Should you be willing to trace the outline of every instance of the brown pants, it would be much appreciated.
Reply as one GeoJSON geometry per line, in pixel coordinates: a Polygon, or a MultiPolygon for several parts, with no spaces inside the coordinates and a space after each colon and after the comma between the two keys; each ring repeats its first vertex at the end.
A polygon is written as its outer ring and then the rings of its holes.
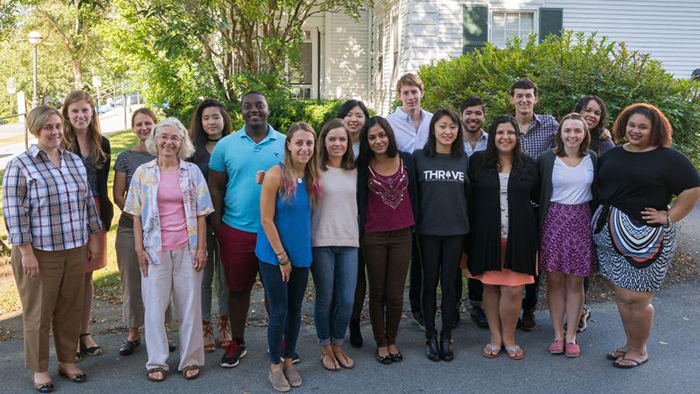
{"type": "Polygon", "coordinates": [[[22,263],[21,252],[17,246],[13,246],[11,253],[12,266],[23,310],[25,358],[25,368],[35,372],[44,372],[48,370],[49,354],[49,330],[53,327],[53,335],[58,361],[62,363],[73,363],[75,359],[76,345],[79,339],[83,300],[85,266],[87,255],[86,246],[62,251],[42,251],[33,249],[39,264],[39,274],[31,278],[25,275],[22,263]]]}
{"type": "Polygon", "coordinates": [[[374,233],[364,232],[361,241],[361,249],[367,268],[369,284],[369,310],[374,336],[378,347],[383,347],[395,344],[403,308],[403,295],[411,254],[411,246],[412,240],[410,227],[400,230],[374,233]]]}

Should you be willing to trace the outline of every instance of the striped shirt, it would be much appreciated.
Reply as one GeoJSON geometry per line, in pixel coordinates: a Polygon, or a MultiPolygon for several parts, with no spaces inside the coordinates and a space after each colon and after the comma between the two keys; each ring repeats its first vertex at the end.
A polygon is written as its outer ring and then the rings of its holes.
{"type": "MultiPolygon", "coordinates": [[[[126,177],[126,193],[128,194],[129,187],[133,176],[136,170],[139,166],[155,159],[156,157],[147,152],[141,151],[127,150],[119,154],[114,165],[114,171],[124,173],[126,177]]],[[[133,220],[125,215],[120,215],[119,226],[123,228],[133,229],[133,220]]]]}
{"type": "Polygon", "coordinates": [[[525,132],[520,131],[521,143],[521,151],[531,158],[537,159],[539,155],[554,147],[554,137],[558,129],[559,125],[555,118],[550,115],[538,115],[534,115],[535,120],[530,124],[525,132]]]}
{"type": "Polygon", "coordinates": [[[3,196],[3,214],[11,245],[31,244],[36,249],[46,251],[58,251],[81,247],[87,243],[89,232],[93,233],[99,231],[102,227],[91,191],[88,185],[86,170],[80,157],[59,147],[61,167],[56,167],[45,152],[32,144],[28,150],[20,154],[9,162],[4,172],[2,188],[3,196]]]}

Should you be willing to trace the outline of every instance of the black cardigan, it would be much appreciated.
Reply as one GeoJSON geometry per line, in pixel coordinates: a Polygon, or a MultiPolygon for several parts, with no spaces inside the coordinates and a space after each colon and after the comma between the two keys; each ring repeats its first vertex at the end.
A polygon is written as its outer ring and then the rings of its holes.
{"type": "MultiPolygon", "coordinates": [[[[367,207],[368,189],[367,185],[369,174],[368,165],[358,165],[357,188],[358,219],[359,225],[360,235],[364,234],[364,227],[367,207]]],[[[407,170],[409,178],[409,182],[408,187],[411,206],[414,218],[414,222],[417,221],[418,215],[417,202],[418,198],[417,187],[417,179],[415,171],[415,166],[413,157],[410,153],[399,151],[400,157],[402,159],[404,166],[407,170]]],[[[415,230],[415,223],[410,229],[415,230]]]]}
{"type": "MultiPolygon", "coordinates": [[[[538,159],[539,173],[541,182],[540,193],[540,204],[538,212],[539,224],[539,230],[540,236],[543,229],[543,225],[549,206],[553,191],[552,180],[553,169],[556,156],[553,150],[548,150],[541,154],[538,159]]],[[[594,170],[594,180],[592,186],[591,185],[593,198],[589,203],[592,212],[597,208],[599,193],[597,186],[598,166],[598,157],[594,150],[589,150],[588,153],[590,155],[594,170]]]]}
{"type": "MultiPolygon", "coordinates": [[[[111,146],[109,140],[103,136],[101,139],[101,148],[106,155],[106,161],[100,169],[96,169],[97,175],[99,207],[100,211],[100,217],[103,226],[103,230],[109,231],[114,214],[113,206],[108,194],[107,184],[111,163],[111,146]]],[[[77,140],[72,142],[72,152],[83,158],[77,140]]]]}
{"type": "MultiPolygon", "coordinates": [[[[468,267],[471,274],[480,275],[487,271],[501,271],[501,235],[500,184],[497,169],[485,167],[484,152],[476,152],[470,157],[469,168],[469,176],[471,183],[470,207],[469,214],[471,231],[468,243],[468,267]]],[[[538,245],[537,218],[531,201],[537,201],[539,189],[537,165],[534,159],[524,156],[524,162],[512,168],[508,183],[508,234],[504,267],[516,272],[534,276],[536,274],[538,245]]]]}

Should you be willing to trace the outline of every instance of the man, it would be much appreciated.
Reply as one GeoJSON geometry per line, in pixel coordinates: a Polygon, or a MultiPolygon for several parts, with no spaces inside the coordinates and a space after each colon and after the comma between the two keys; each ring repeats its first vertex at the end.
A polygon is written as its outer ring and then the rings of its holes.
{"type": "Polygon", "coordinates": [[[209,164],[209,187],[215,210],[211,216],[213,228],[220,244],[222,260],[229,290],[228,300],[233,340],[221,360],[221,367],[234,368],[246,354],[244,335],[252,288],[255,282],[258,271],[258,262],[255,252],[256,238],[260,223],[260,185],[256,183],[256,172],[267,170],[282,160],[284,155],[285,136],[273,129],[267,122],[269,114],[268,106],[265,96],[258,92],[252,91],[243,96],[241,101],[243,118],[245,122],[243,128],[219,141],[212,152],[209,164]]]}
{"type": "MultiPolygon", "coordinates": [[[[412,153],[418,149],[422,149],[428,140],[429,126],[433,114],[420,108],[421,100],[424,95],[424,86],[422,80],[415,74],[409,73],[402,76],[397,83],[397,92],[402,105],[386,118],[394,132],[398,150],[412,153]]],[[[409,296],[413,318],[418,323],[420,327],[424,328],[424,321],[421,306],[422,276],[420,254],[417,242],[414,235],[410,271],[409,288],[409,296]]]]}
{"type": "MultiPolygon", "coordinates": [[[[510,88],[510,100],[515,108],[515,118],[519,126],[522,152],[531,157],[537,159],[540,154],[554,147],[554,137],[558,128],[558,123],[555,118],[549,115],[538,115],[534,113],[534,107],[538,102],[538,91],[536,85],[529,79],[525,78],[517,81],[510,88]]],[[[525,297],[522,304],[523,314],[520,324],[520,328],[525,331],[532,331],[536,326],[534,313],[537,305],[539,288],[539,276],[535,276],[535,283],[526,286],[525,297]]]]}
{"type": "MultiPolygon", "coordinates": [[[[478,151],[484,151],[487,146],[488,134],[482,129],[486,120],[486,108],[484,102],[480,97],[472,96],[463,101],[460,108],[461,117],[464,128],[464,143],[465,151],[469,157],[478,151]]],[[[471,306],[470,316],[479,328],[488,328],[488,322],[481,305],[483,293],[483,284],[478,280],[469,278],[467,283],[468,287],[468,295],[471,306]]],[[[462,288],[462,276],[460,270],[459,280],[458,295],[461,300],[462,288]]]]}

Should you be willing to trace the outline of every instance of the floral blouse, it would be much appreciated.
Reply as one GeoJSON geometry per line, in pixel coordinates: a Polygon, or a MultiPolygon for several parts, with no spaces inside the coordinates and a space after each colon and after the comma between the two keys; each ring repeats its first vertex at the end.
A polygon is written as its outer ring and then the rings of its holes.
{"type": "MultiPolygon", "coordinates": [[[[157,194],[160,177],[160,172],[156,159],[138,167],[132,178],[124,208],[124,212],[140,217],[143,229],[143,245],[153,264],[161,264],[162,246],[160,219],[158,208],[157,194]]],[[[206,182],[199,168],[195,164],[180,160],[180,169],[179,184],[182,193],[189,241],[189,249],[194,254],[197,249],[197,217],[208,215],[214,211],[212,202],[206,182]]]]}

